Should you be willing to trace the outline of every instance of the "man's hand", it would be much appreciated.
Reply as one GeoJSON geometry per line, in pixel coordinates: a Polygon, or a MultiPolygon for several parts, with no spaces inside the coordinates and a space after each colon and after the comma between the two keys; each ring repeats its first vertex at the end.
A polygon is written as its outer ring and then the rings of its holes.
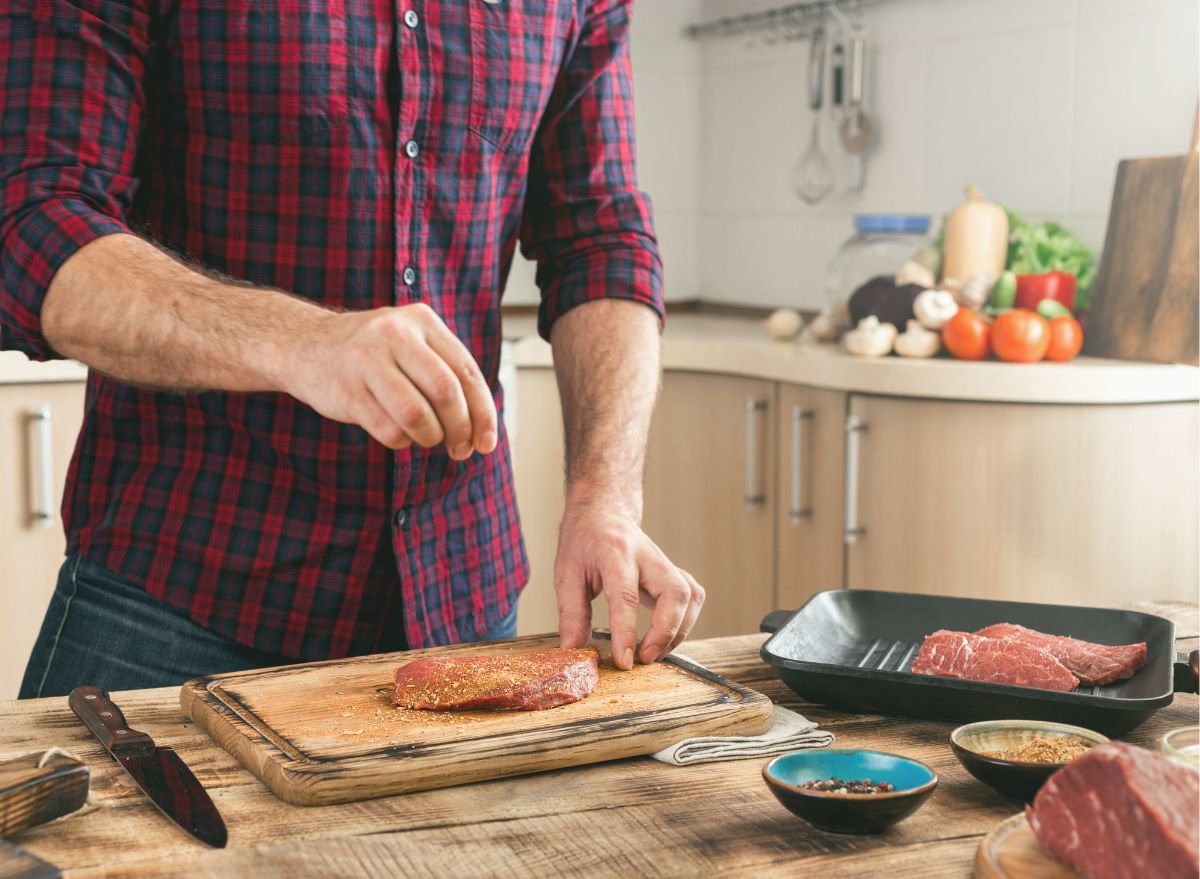
{"type": "Polygon", "coordinates": [[[569,502],[560,531],[554,574],[562,647],[583,647],[591,635],[591,601],[603,591],[609,607],[613,659],[620,669],[632,668],[636,649],[638,659],[647,664],[670,653],[687,636],[699,616],[705,591],[688,572],[676,567],[645,534],[633,516],[587,502],[569,502]],[[637,636],[637,612],[640,604],[653,609],[650,628],[638,649],[637,636]]]}
{"type": "Polygon", "coordinates": [[[323,315],[310,332],[298,338],[287,359],[286,374],[280,378],[288,392],[330,419],[359,425],[383,445],[396,449],[416,444],[427,448],[444,442],[452,458],[463,461],[475,451],[489,454],[497,445],[497,412],[488,386],[473,356],[433,310],[422,303],[363,312],[323,315]]]}

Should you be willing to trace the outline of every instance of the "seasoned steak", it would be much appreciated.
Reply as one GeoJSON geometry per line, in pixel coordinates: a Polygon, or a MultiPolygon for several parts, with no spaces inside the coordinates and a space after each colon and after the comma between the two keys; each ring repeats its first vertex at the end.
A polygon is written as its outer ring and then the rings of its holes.
{"type": "Polygon", "coordinates": [[[393,704],[414,709],[453,711],[482,710],[541,710],[575,702],[592,693],[599,679],[598,656],[596,649],[553,649],[523,654],[420,658],[396,669],[393,704]]]}
{"type": "Polygon", "coordinates": [[[911,667],[913,673],[1070,692],[1080,682],[1068,669],[1044,651],[1017,641],[993,639],[965,632],[940,630],[926,637],[911,667]]]}
{"type": "Polygon", "coordinates": [[[1089,879],[1194,879],[1200,872],[1200,808],[1197,794],[1200,787],[1200,773],[1149,750],[1117,742],[1092,749],[1051,776],[1025,814],[1042,848],[1089,879]]]}
{"type": "Polygon", "coordinates": [[[1133,677],[1145,664],[1148,646],[1143,642],[1127,645],[1101,645],[1064,636],[1051,635],[1013,624],[1001,623],[976,631],[976,635],[1023,643],[1047,651],[1079,678],[1082,684],[1091,686],[1102,685],[1133,677]]]}

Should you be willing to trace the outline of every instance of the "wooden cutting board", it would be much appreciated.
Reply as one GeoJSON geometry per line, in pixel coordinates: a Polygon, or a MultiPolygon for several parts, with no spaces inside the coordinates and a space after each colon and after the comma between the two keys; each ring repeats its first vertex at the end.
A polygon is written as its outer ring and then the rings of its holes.
{"type": "Polygon", "coordinates": [[[978,879],[1080,879],[1079,874],[1070,867],[1055,860],[1042,849],[1028,823],[1024,814],[1018,814],[1004,821],[984,837],[977,851],[974,876],[978,879]]]}
{"type": "Polygon", "coordinates": [[[597,633],[594,640],[604,658],[596,691],[580,702],[540,712],[428,712],[394,708],[389,701],[395,667],[422,656],[519,653],[559,646],[557,634],[329,661],[203,677],[183,685],[180,698],[183,711],[282,800],[297,805],[319,805],[354,801],[652,753],[688,737],[711,734],[760,735],[771,726],[773,707],[768,697],[677,658],[620,672],[609,662],[607,634],[597,633]]]}
{"type": "Polygon", "coordinates": [[[1095,356],[1196,365],[1200,356],[1200,275],[1198,269],[1200,224],[1197,204],[1200,199],[1200,150],[1186,155],[1121,161],[1118,167],[1103,252],[1093,287],[1092,303],[1085,332],[1084,353],[1095,356]]]}

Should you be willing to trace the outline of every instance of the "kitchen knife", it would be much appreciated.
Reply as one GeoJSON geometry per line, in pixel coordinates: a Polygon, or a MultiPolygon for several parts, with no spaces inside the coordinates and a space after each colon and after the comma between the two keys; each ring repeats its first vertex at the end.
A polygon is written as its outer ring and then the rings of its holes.
{"type": "Polygon", "coordinates": [[[0,839],[0,879],[61,879],[62,873],[56,866],[35,856],[21,848],[0,839]]]}
{"type": "Polygon", "coordinates": [[[227,830],[213,802],[193,774],[172,748],[156,746],[150,736],[129,727],[121,711],[102,688],[86,686],[74,689],[67,698],[71,709],[150,798],[163,814],[200,841],[217,848],[224,848],[227,840],[227,830]]]}

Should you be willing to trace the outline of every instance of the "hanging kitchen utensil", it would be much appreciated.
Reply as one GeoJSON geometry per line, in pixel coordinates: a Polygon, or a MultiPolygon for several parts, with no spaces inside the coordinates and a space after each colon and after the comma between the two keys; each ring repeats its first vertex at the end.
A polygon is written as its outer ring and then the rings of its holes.
{"type": "Polygon", "coordinates": [[[840,126],[845,112],[844,89],[845,57],[845,47],[843,42],[840,38],[834,45],[831,55],[831,75],[832,79],[831,110],[831,115],[835,123],[840,126]]]}
{"type": "Polygon", "coordinates": [[[873,132],[870,120],[863,108],[866,46],[861,31],[856,31],[850,41],[849,97],[840,125],[840,140],[845,151],[855,158],[855,171],[847,188],[848,192],[861,192],[865,183],[865,155],[871,145],[873,132]]]}
{"type": "Polygon", "coordinates": [[[828,196],[833,189],[834,183],[831,165],[820,147],[820,116],[823,94],[826,36],[824,29],[819,27],[813,32],[810,56],[809,75],[809,107],[812,112],[812,130],[810,144],[807,151],[798,161],[793,169],[792,180],[793,189],[797,196],[809,204],[816,204],[828,196]]]}

